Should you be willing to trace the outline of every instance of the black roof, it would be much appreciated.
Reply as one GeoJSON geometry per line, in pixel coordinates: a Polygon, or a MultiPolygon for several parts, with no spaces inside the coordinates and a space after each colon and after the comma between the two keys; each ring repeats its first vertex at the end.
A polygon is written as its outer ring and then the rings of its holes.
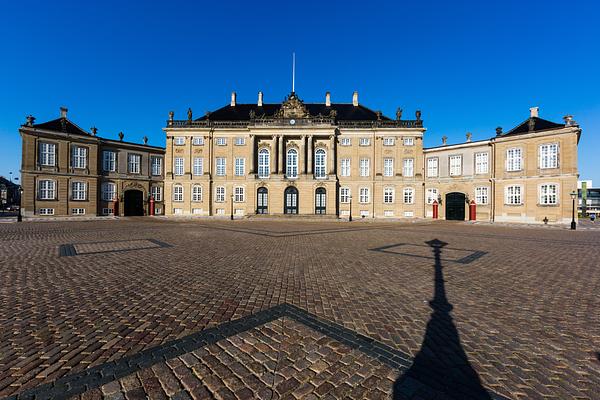
{"type": "Polygon", "coordinates": [[[537,117],[530,117],[514,128],[501,136],[510,136],[522,134],[526,134],[531,132],[562,128],[566,125],[556,123],[537,117]]]}
{"type": "Polygon", "coordinates": [[[31,125],[34,128],[67,133],[87,136],[91,136],[90,133],[83,130],[78,126],[65,117],[62,117],[57,119],[38,124],[31,125]]]}
{"type": "MultiPolygon", "coordinates": [[[[269,104],[264,104],[260,107],[256,104],[237,104],[234,106],[228,105],[209,113],[208,118],[206,115],[197,119],[198,121],[209,119],[213,121],[241,121],[250,120],[251,110],[255,113],[256,117],[264,116],[272,118],[281,107],[283,103],[271,103],[269,104]]],[[[361,105],[355,106],[353,104],[339,103],[332,103],[330,107],[323,103],[303,103],[312,117],[320,115],[327,117],[331,110],[336,110],[336,120],[367,121],[374,121],[378,120],[378,116],[377,112],[361,105]]],[[[390,118],[381,115],[380,120],[390,120],[390,118]]]]}

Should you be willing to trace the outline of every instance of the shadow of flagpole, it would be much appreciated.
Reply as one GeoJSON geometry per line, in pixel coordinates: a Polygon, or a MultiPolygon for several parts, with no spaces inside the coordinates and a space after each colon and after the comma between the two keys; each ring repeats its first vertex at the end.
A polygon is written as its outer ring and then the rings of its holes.
{"type": "Polygon", "coordinates": [[[461,345],[459,335],[450,313],[454,307],[447,301],[441,256],[442,249],[448,243],[435,239],[426,243],[432,248],[435,260],[434,271],[434,295],[429,304],[433,311],[427,324],[425,335],[420,349],[413,361],[411,367],[402,374],[396,381],[394,385],[394,398],[403,400],[416,398],[423,399],[488,399],[492,398],[482,385],[479,376],[469,363],[468,358],[461,345]]]}

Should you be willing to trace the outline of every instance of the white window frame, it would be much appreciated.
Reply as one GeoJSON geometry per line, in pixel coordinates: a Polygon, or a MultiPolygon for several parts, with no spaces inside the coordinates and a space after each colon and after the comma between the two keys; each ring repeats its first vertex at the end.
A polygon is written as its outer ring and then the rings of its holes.
{"type": "Polygon", "coordinates": [[[439,158],[437,157],[430,157],[428,158],[427,159],[427,177],[438,177],[439,175],[439,158]]]}
{"type": "Polygon", "coordinates": [[[506,149],[506,171],[511,172],[522,171],[523,167],[522,148],[517,147],[513,148],[506,149]]]}
{"type": "Polygon", "coordinates": [[[114,201],[116,198],[116,184],[112,182],[103,182],[101,188],[101,197],[103,201],[114,201]]]}
{"type": "Polygon", "coordinates": [[[39,145],[39,161],[40,165],[45,166],[56,166],[56,144],[47,142],[39,142],[38,147],[39,145]]]}
{"type": "Polygon", "coordinates": [[[359,190],[359,203],[363,204],[367,204],[370,203],[370,188],[368,187],[361,187],[359,190]]]}
{"type": "Polygon", "coordinates": [[[219,146],[226,146],[227,144],[227,138],[225,137],[216,137],[216,145],[219,146]]]}
{"type": "Polygon", "coordinates": [[[259,178],[269,178],[270,174],[270,150],[264,147],[259,150],[258,155],[258,174],[259,178]]]}
{"type": "Polygon", "coordinates": [[[343,146],[351,146],[351,138],[345,137],[340,139],[340,145],[343,146]]]}
{"type": "Polygon", "coordinates": [[[395,138],[393,137],[384,137],[383,140],[383,146],[394,146],[395,144],[395,138]]]}
{"type": "Polygon", "coordinates": [[[81,169],[85,169],[87,166],[87,148],[82,146],[71,146],[71,164],[72,168],[81,169]]]}
{"type": "Polygon", "coordinates": [[[87,200],[87,186],[86,182],[78,181],[72,181],[71,184],[71,199],[75,201],[83,201],[87,200]]]}
{"type": "Polygon", "coordinates": [[[156,156],[151,156],[151,175],[156,176],[162,176],[162,157],[156,156]]]}
{"type": "Polygon", "coordinates": [[[462,174],[462,155],[450,155],[449,158],[449,176],[461,176],[462,174]]]}
{"type": "Polygon", "coordinates": [[[226,188],[223,186],[217,186],[215,189],[215,202],[221,203],[225,202],[226,194],[226,188]]]}
{"type": "Polygon", "coordinates": [[[116,152],[111,150],[105,150],[101,153],[103,153],[103,171],[108,172],[115,172],[116,170],[116,152]]]}
{"type": "Polygon", "coordinates": [[[383,174],[386,177],[393,177],[394,175],[394,159],[392,158],[384,158],[383,169],[384,169],[383,174]]]}
{"type": "Polygon", "coordinates": [[[216,175],[219,176],[226,176],[226,158],[224,157],[217,157],[216,160],[216,175]]]}
{"type": "Polygon", "coordinates": [[[413,188],[404,188],[403,191],[403,203],[406,204],[414,204],[415,198],[415,189],[413,188]]]}
{"type": "Polygon", "coordinates": [[[38,215],[54,215],[54,208],[40,208],[38,212],[38,215]]]}
{"type": "Polygon", "coordinates": [[[344,158],[340,160],[340,176],[346,177],[350,177],[351,175],[351,159],[349,158],[344,158]]]}
{"type": "Polygon", "coordinates": [[[510,185],[505,187],[505,205],[523,205],[523,195],[524,190],[522,185],[510,185]]]}
{"type": "Polygon", "coordinates": [[[539,186],[539,205],[558,205],[559,193],[559,189],[558,184],[552,183],[544,183],[539,186]],[[553,191],[549,190],[553,187],[553,191]]]}
{"type": "Polygon", "coordinates": [[[203,200],[203,189],[201,185],[195,184],[192,187],[192,194],[191,201],[194,202],[202,202],[203,200]]]}
{"type": "Polygon", "coordinates": [[[204,159],[201,157],[194,157],[193,160],[193,175],[196,176],[202,176],[204,172],[203,169],[204,159]]]}
{"type": "Polygon", "coordinates": [[[384,187],[383,194],[383,203],[386,204],[393,204],[395,200],[395,188],[393,187],[384,187]]]}
{"type": "Polygon", "coordinates": [[[155,202],[161,202],[162,200],[162,187],[160,186],[152,186],[151,189],[151,195],[154,199],[155,202]]]}
{"type": "Polygon", "coordinates": [[[406,177],[413,177],[414,175],[414,159],[412,158],[407,158],[403,159],[403,176],[406,177]]]}
{"type": "Polygon", "coordinates": [[[359,167],[360,176],[362,177],[366,177],[370,176],[370,159],[368,158],[361,158],[359,161],[359,167]]]}
{"type": "Polygon", "coordinates": [[[183,136],[176,136],[178,137],[174,137],[173,142],[174,140],[174,145],[178,146],[182,146],[185,145],[186,138],[183,136]]]}
{"type": "Polygon", "coordinates": [[[359,141],[359,146],[370,146],[370,138],[366,137],[361,137],[359,141]]]}
{"type": "Polygon", "coordinates": [[[47,179],[38,181],[38,200],[56,200],[56,181],[47,179]]]}
{"type": "Polygon", "coordinates": [[[475,153],[475,174],[485,174],[489,173],[489,153],[487,152],[477,152],[479,153],[475,153]]]}
{"type": "Polygon", "coordinates": [[[246,144],[245,139],[244,137],[236,137],[235,140],[235,145],[238,146],[242,146],[246,144]]]}
{"type": "Polygon", "coordinates": [[[85,215],[85,208],[72,208],[71,210],[71,214],[74,215],[85,215]]]}
{"type": "Polygon", "coordinates": [[[234,187],[234,202],[239,203],[244,202],[245,200],[245,187],[241,186],[238,186],[234,187]]]}
{"type": "Polygon", "coordinates": [[[316,179],[321,179],[326,178],[327,174],[326,167],[327,169],[327,154],[326,149],[320,148],[315,150],[314,161],[315,159],[314,168],[314,174],[316,179]]]}
{"type": "Polygon", "coordinates": [[[340,187],[340,203],[342,203],[346,204],[350,202],[350,194],[351,196],[350,188],[348,187],[340,187]]]}
{"type": "Polygon", "coordinates": [[[489,187],[487,186],[483,186],[481,187],[476,187],[475,190],[475,203],[478,205],[485,205],[489,204],[489,187]]]}
{"type": "Polygon", "coordinates": [[[434,203],[433,202],[438,200],[439,194],[439,190],[436,188],[427,188],[426,193],[426,204],[430,205],[434,203]]]}
{"type": "Polygon", "coordinates": [[[204,137],[200,136],[197,136],[192,138],[192,145],[196,146],[200,146],[204,145],[204,137]]]}
{"type": "Polygon", "coordinates": [[[128,173],[133,174],[140,174],[141,172],[141,158],[142,158],[140,154],[132,153],[128,153],[127,157],[128,161],[128,173]]]}
{"type": "Polygon", "coordinates": [[[404,138],[403,139],[403,145],[406,146],[414,146],[414,138],[412,137],[406,137],[404,138]]]}
{"type": "Polygon", "coordinates": [[[294,148],[289,148],[286,153],[286,178],[298,178],[298,151],[294,148]]]}
{"type": "Polygon", "coordinates": [[[558,162],[559,148],[558,143],[547,143],[539,146],[539,155],[540,169],[551,169],[558,168],[558,162]]]}
{"type": "Polygon", "coordinates": [[[184,164],[184,158],[182,157],[175,157],[174,162],[174,175],[179,176],[180,176],[184,175],[185,171],[184,164]]]}
{"type": "Polygon", "coordinates": [[[234,170],[235,176],[244,176],[245,174],[245,158],[242,158],[236,157],[234,163],[235,161],[235,172],[234,170]]]}
{"type": "Polygon", "coordinates": [[[175,184],[174,186],[173,184],[173,202],[183,202],[184,200],[184,192],[183,185],[179,184],[175,184]]]}

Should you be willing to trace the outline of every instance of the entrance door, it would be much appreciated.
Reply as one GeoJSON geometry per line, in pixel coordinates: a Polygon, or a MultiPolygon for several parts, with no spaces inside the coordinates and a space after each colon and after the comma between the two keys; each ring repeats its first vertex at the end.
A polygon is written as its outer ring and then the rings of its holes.
{"type": "Polygon", "coordinates": [[[257,193],[257,214],[267,214],[268,212],[268,189],[264,187],[259,187],[257,193]]]}
{"type": "Polygon", "coordinates": [[[324,188],[317,188],[315,192],[315,214],[326,214],[326,189],[324,188]]]}
{"type": "Polygon", "coordinates": [[[124,194],[124,216],[144,216],[143,196],[143,192],[139,190],[127,190],[124,194]]]}
{"type": "Polygon", "coordinates": [[[457,192],[453,192],[446,195],[446,220],[465,220],[465,194],[457,192]]]}
{"type": "Polygon", "coordinates": [[[285,189],[284,196],[284,214],[298,214],[298,190],[294,187],[289,187],[285,189]]]}

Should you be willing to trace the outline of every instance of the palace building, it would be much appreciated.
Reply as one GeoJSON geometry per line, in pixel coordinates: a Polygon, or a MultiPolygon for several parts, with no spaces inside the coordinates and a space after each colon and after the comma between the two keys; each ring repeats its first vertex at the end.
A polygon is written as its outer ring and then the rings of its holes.
{"type": "Polygon", "coordinates": [[[246,217],[311,215],[323,218],[378,218],[442,219],[546,223],[568,223],[571,217],[571,194],[577,190],[577,148],[581,130],[569,115],[558,124],[541,118],[535,106],[527,119],[505,133],[498,127],[494,136],[486,140],[472,141],[469,133],[465,143],[447,145],[445,137],[441,146],[423,148],[424,126],[420,111],[416,111],[414,119],[404,119],[400,108],[393,119],[360,104],[355,91],[351,103],[333,103],[328,91],[323,103],[304,103],[293,91],[280,103],[264,103],[261,91],[255,104],[239,104],[234,91],[228,105],[194,119],[190,108],[185,119],[177,119],[171,111],[165,129],[167,149],[125,142],[99,138],[94,127],[88,133],[69,120],[64,109],[59,119],[36,125],[32,116],[19,130],[23,139],[22,183],[24,215],[141,215],[246,217]]]}

